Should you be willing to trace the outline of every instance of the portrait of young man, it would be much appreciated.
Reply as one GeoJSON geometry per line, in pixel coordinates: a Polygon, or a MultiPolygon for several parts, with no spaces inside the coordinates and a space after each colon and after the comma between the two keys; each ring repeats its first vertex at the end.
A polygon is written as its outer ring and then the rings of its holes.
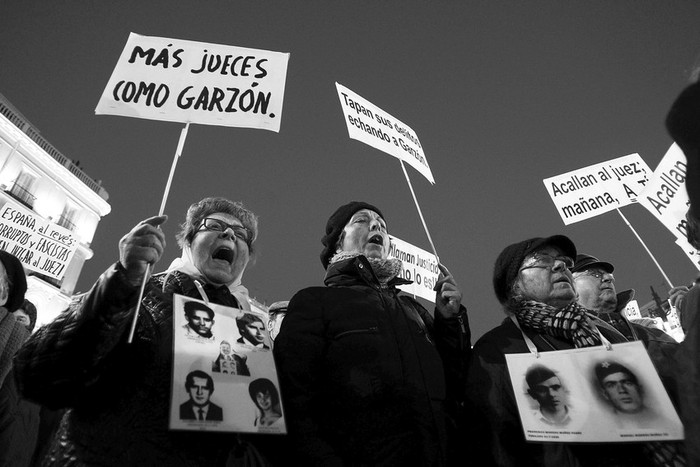
{"type": "Polygon", "coordinates": [[[265,344],[265,325],[260,317],[251,313],[245,313],[235,319],[241,337],[237,341],[237,343],[263,349],[269,349],[269,346],[265,344]]]}
{"type": "Polygon", "coordinates": [[[187,336],[200,339],[213,340],[212,327],[214,323],[215,314],[213,310],[206,305],[202,303],[194,301],[187,301],[184,305],[185,316],[187,323],[183,328],[187,336]]]}
{"type": "Polygon", "coordinates": [[[533,418],[547,425],[560,426],[565,426],[571,422],[571,412],[568,406],[568,394],[561,380],[553,370],[542,365],[534,365],[527,370],[525,377],[528,394],[538,403],[539,408],[533,412],[533,418]]]}
{"type": "Polygon", "coordinates": [[[189,400],[180,405],[180,419],[185,420],[214,421],[223,421],[223,411],[221,407],[211,402],[210,398],[214,391],[214,385],[212,377],[201,370],[196,370],[189,373],[186,378],[185,388],[189,396],[189,400]]]}

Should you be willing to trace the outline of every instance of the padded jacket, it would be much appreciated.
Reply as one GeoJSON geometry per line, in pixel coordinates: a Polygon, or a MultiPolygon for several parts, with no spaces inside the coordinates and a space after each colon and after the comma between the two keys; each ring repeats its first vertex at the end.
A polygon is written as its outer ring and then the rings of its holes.
{"type": "Polygon", "coordinates": [[[470,335],[466,320],[466,311],[463,307],[458,316],[448,319],[437,313],[435,319],[415,300],[399,293],[396,285],[409,282],[396,277],[386,286],[381,286],[366,258],[362,255],[330,264],[325,280],[326,287],[312,287],[301,290],[291,300],[274,348],[291,441],[299,449],[301,465],[445,465],[447,453],[447,434],[451,411],[459,404],[457,400],[470,354],[470,335]]]}

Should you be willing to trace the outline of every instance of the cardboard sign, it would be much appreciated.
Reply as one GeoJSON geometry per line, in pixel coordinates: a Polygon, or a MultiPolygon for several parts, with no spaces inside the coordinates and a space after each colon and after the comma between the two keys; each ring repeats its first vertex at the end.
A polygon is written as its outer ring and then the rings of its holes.
{"type": "Polygon", "coordinates": [[[539,353],[538,357],[531,353],[507,354],[506,359],[526,440],[544,442],[632,442],[683,439],[683,426],[641,341],[614,344],[611,351],[602,346],[539,353]]]}
{"type": "Polygon", "coordinates": [[[399,287],[402,291],[425,299],[435,304],[436,293],[433,289],[438,279],[440,272],[438,266],[438,262],[434,254],[414,246],[404,241],[390,235],[391,244],[388,257],[398,259],[402,261],[400,276],[405,279],[413,281],[413,283],[405,285],[399,287]]]}
{"type": "Polygon", "coordinates": [[[567,225],[593,217],[635,202],[651,175],[651,170],[639,155],[635,153],[605,162],[542,180],[563,221],[567,225]]]}
{"type": "Polygon", "coordinates": [[[62,279],[78,245],[78,241],[69,230],[42,218],[36,213],[25,208],[19,204],[8,200],[0,209],[0,249],[9,252],[18,258],[27,269],[35,271],[58,280],[62,279]]]}
{"type": "Polygon", "coordinates": [[[355,139],[406,162],[413,167],[427,179],[431,184],[435,182],[422,147],[417,135],[412,129],[402,122],[373,104],[336,82],[336,87],[350,138],[355,139]]]}
{"type": "Polygon", "coordinates": [[[276,369],[270,345],[270,338],[265,325],[267,318],[265,314],[254,311],[246,311],[205,302],[174,294],[173,308],[174,348],[173,383],[171,400],[170,429],[182,430],[269,433],[279,434],[286,433],[276,369]]]}
{"type": "Polygon", "coordinates": [[[288,60],[290,54],[231,46],[167,38],[144,36],[131,33],[109,81],[95,110],[96,114],[107,114],[166,121],[264,129],[279,132],[288,60]]]}

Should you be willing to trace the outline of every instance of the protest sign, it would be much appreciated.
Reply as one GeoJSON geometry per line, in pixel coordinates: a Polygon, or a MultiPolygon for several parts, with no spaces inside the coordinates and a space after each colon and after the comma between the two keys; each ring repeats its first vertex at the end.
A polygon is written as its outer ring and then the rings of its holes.
{"type": "Polygon", "coordinates": [[[391,244],[388,257],[398,259],[402,261],[400,276],[405,279],[413,281],[412,284],[403,285],[399,287],[402,291],[425,299],[435,304],[435,299],[436,293],[433,289],[438,279],[440,272],[437,259],[433,254],[412,245],[395,237],[390,236],[391,244]]]}
{"type": "Polygon", "coordinates": [[[631,319],[641,319],[642,317],[640,309],[636,300],[630,300],[622,311],[622,313],[626,318],[631,319]]]}
{"type": "Polygon", "coordinates": [[[27,209],[17,203],[8,200],[0,209],[0,249],[9,252],[18,258],[26,268],[58,280],[62,279],[78,245],[78,240],[73,236],[72,232],[52,222],[44,219],[34,212],[27,209]]]}
{"type": "Polygon", "coordinates": [[[602,346],[556,351],[540,352],[537,356],[532,353],[509,354],[505,356],[526,441],[547,442],[585,442],[612,443],[683,439],[683,426],[641,340],[619,344],[613,344],[610,350],[602,346]],[[625,391],[617,392],[621,384],[625,391]]]}
{"type": "Polygon", "coordinates": [[[173,304],[174,358],[170,415],[170,429],[182,430],[270,433],[281,434],[286,432],[275,364],[270,346],[270,337],[264,324],[267,320],[266,314],[253,311],[247,311],[206,302],[175,294],[173,304]]]}
{"type": "Polygon", "coordinates": [[[563,221],[567,225],[593,217],[635,202],[651,175],[651,170],[639,155],[635,153],[605,162],[594,165],[542,180],[563,221]]]}
{"type": "Polygon", "coordinates": [[[164,121],[264,129],[279,132],[287,67],[289,54],[233,46],[140,35],[131,33],[109,81],[95,110],[96,114],[108,114],[164,121]]]}
{"type": "Polygon", "coordinates": [[[350,138],[355,139],[406,162],[428,179],[431,184],[435,182],[422,147],[417,135],[412,129],[399,120],[340,84],[336,82],[336,87],[350,138]]]}
{"type": "Polygon", "coordinates": [[[674,234],[676,238],[686,238],[687,228],[687,222],[685,216],[689,206],[689,199],[685,188],[686,170],[686,159],[681,149],[674,143],[665,154],[639,197],[639,203],[643,206],[674,234]]]}

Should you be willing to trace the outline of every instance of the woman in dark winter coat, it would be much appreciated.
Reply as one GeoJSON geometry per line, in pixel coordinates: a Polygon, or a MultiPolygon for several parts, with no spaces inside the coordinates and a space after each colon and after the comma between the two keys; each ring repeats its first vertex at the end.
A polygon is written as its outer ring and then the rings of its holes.
{"type": "Polygon", "coordinates": [[[516,243],[505,248],[496,261],[494,269],[493,283],[496,295],[508,316],[501,325],[485,334],[475,345],[468,379],[467,394],[475,412],[472,419],[474,446],[479,449],[479,465],[520,466],[629,466],[684,465],[663,462],[681,458],[676,444],[660,447],[658,443],[631,443],[579,444],[526,442],[506,364],[505,354],[530,352],[524,336],[528,337],[539,351],[544,352],[602,345],[597,329],[611,343],[627,342],[626,338],[611,326],[589,313],[577,303],[571,268],[577,255],[576,248],[570,239],[560,234],[546,238],[534,238],[516,243]],[[668,455],[666,459],[655,458],[660,454],[668,455]]]}
{"type": "Polygon", "coordinates": [[[298,465],[444,465],[446,461],[449,403],[455,404],[461,378],[464,373],[470,347],[466,310],[461,304],[462,294],[445,268],[441,266],[444,277],[438,280],[435,319],[414,299],[400,294],[396,286],[408,282],[398,277],[401,261],[387,259],[390,244],[384,217],[378,208],[363,202],[352,202],[339,208],[328,220],[321,259],[326,270],[325,287],[312,287],[301,290],[291,300],[274,348],[291,441],[298,451],[298,465]]]}
{"type": "Polygon", "coordinates": [[[172,432],[168,430],[171,390],[173,335],[173,293],[232,307],[250,309],[247,292],[240,282],[250,256],[257,233],[257,217],[240,204],[221,198],[207,198],[191,206],[178,238],[183,252],[167,272],[151,276],[146,285],[133,343],[126,343],[143,276],[161,256],[165,245],[164,233],[157,227],[166,220],[166,216],[152,217],[141,222],[122,238],[119,245],[120,260],[102,275],[88,293],[76,298],[68,309],[53,322],[37,331],[18,354],[15,361],[20,389],[26,397],[52,408],[69,407],[45,464],[52,465],[91,465],[114,466],[145,465],[172,466],[214,466],[226,464],[230,452],[257,457],[254,448],[242,449],[235,436],[213,433],[172,432]]]}

